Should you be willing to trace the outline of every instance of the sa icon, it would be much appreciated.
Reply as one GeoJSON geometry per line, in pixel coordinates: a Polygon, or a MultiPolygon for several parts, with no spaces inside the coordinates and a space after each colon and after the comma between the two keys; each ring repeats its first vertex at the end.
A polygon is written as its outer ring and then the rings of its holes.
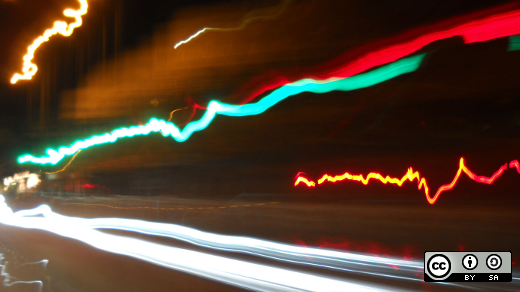
{"type": "Polygon", "coordinates": [[[488,257],[486,260],[486,264],[488,268],[492,270],[496,270],[500,268],[502,264],[502,259],[499,255],[495,254],[493,254],[489,256],[488,257]]]}
{"type": "Polygon", "coordinates": [[[439,279],[444,277],[448,275],[450,273],[451,269],[451,263],[447,256],[440,254],[435,254],[437,255],[433,255],[428,261],[427,264],[427,268],[429,273],[431,277],[439,279]]]}

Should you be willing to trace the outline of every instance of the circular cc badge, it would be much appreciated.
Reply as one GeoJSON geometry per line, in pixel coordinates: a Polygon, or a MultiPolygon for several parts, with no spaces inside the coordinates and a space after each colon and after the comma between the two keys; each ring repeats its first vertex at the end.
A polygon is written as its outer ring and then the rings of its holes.
{"type": "Polygon", "coordinates": [[[450,273],[451,269],[451,263],[447,256],[440,254],[436,254],[431,257],[428,261],[427,266],[428,271],[431,277],[439,279],[444,277],[448,275],[450,273]]]}

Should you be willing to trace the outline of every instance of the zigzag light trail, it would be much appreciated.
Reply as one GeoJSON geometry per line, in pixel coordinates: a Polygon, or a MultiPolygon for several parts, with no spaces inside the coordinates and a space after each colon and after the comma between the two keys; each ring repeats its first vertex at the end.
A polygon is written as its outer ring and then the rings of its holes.
{"type": "MultiPolygon", "coordinates": [[[[363,285],[317,275],[238,260],[169,246],[135,238],[104,233],[97,230],[93,226],[104,225],[123,230],[125,226],[133,226],[137,229],[141,228],[153,230],[168,230],[162,227],[154,229],[154,223],[143,221],[113,218],[99,218],[94,221],[86,219],[63,216],[52,212],[49,206],[43,205],[34,209],[19,211],[15,213],[6,205],[4,196],[0,195],[0,223],[15,227],[47,231],[55,234],[82,242],[100,250],[130,257],[167,268],[177,270],[248,289],[262,291],[384,291],[374,285],[363,285]],[[111,224],[124,222],[122,226],[111,226],[111,224]],[[141,225],[136,223],[141,221],[141,225]]],[[[374,256],[374,262],[382,260],[374,256]]],[[[252,249],[261,249],[253,246],[252,249]]]]}
{"type": "Polygon", "coordinates": [[[88,4],[86,0],[78,0],[80,3],[80,8],[77,10],[67,9],[62,13],[67,17],[75,18],[75,22],[68,24],[63,21],[58,21],[54,22],[54,26],[51,28],[46,30],[41,36],[37,37],[27,49],[27,54],[23,58],[24,61],[22,70],[22,74],[18,73],[14,74],[10,81],[13,85],[20,80],[30,80],[37,72],[38,68],[32,61],[35,52],[41,44],[48,41],[51,36],[58,34],[68,37],[73,33],[74,29],[82,25],[82,19],[81,17],[87,13],[88,4]]]}
{"type": "Polygon", "coordinates": [[[195,132],[205,129],[212,121],[217,114],[229,116],[243,116],[256,115],[262,113],[279,102],[289,97],[303,92],[322,93],[338,90],[343,91],[348,91],[368,87],[416,70],[420,66],[425,54],[403,59],[366,73],[343,79],[333,78],[325,80],[303,79],[279,88],[256,103],[241,105],[232,105],[214,101],[210,102],[204,115],[199,120],[190,122],[182,131],[172,123],[153,118],[146,125],[118,129],[106,134],[92,137],[88,139],[75,142],[71,147],[62,147],[57,150],[51,149],[46,150],[48,156],[40,157],[35,157],[31,155],[25,155],[18,158],[18,163],[56,164],[66,156],[74,154],[80,150],[96,145],[115,142],[120,138],[141,135],[147,135],[153,132],[160,132],[165,137],[170,136],[179,142],[184,142],[195,132]]]}
{"type": "Polygon", "coordinates": [[[414,53],[433,42],[457,36],[462,36],[466,44],[486,41],[498,38],[520,34],[520,10],[515,10],[505,13],[492,15],[484,18],[480,15],[479,19],[457,24],[446,27],[446,23],[452,23],[450,20],[416,30],[411,33],[405,33],[400,36],[392,38],[400,40],[396,44],[377,49],[368,49],[368,53],[366,53],[367,49],[360,48],[353,50],[353,53],[358,52],[362,52],[361,56],[339,66],[335,65],[320,65],[320,68],[334,66],[334,69],[316,69],[306,70],[314,73],[307,73],[301,74],[299,72],[287,75],[295,75],[292,77],[288,77],[281,75],[273,77],[269,76],[266,80],[262,81],[261,78],[256,78],[246,85],[253,84],[253,88],[249,90],[241,89],[234,96],[242,96],[244,91],[249,92],[245,97],[240,98],[240,104],[245,104],[266,92],[307,76],[311,76],[316,79],[327,79],[333,77],[346,78],[360,73],[375,67],[389,63],[414,53]],[[417,31],[423,32],[428,31],[428,33],[417,36],[417,31]],[[438,28],[431,33],[432,28],[438,28]],[[408,40],[403,42],[403,38],[408,40]]]}
{"type": "MultiPolygon", "coordinates": [[[[384,184],[388,183],[397,185],[400,187],[407,181],[414,182],[412,181],[417,180],[418,190],[424,189],[426,199],[429,204],[434,204],[443,192],[453,189],[458,181],[462,173],[464,173],[471,179],[479,183],[492,184],[497,178],[501,176],[508,167],[507,163],[500,167],[491,177],[479,176],[472,172],[464,163],[464,158],[461,158],[459,164],[459,168],[451,183],[443,185],[438,189],[434,196],[430,196],[429,188],[425,178],[420,176],[419,172],[413,170],[411,166],[402,178],[396,178],[388,176],[385,176],[379,173],[371,172],[365,177],[362,175],[353,175],[347,172],[341,175],[333,176],[326,174],[321,177],[318,181],[319,186],[325,182],[336,182],[346,180],[350,180],[360,182],[367,186],[371,179],[378,180],[384,184]]],[[[297,186],[302,183],[309,187],[315,187],[317,183],[302,176],[298,176],[293,186],[297,186]]],[[[509,163],[509,168],[516,168],[519,174],[520,172],[519,162],[514,160],[509,163]]]]}

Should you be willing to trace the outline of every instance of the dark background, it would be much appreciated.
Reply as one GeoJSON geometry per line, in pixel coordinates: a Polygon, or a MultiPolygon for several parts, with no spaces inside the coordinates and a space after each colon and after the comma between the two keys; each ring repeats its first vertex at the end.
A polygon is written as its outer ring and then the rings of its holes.
{"type": "MultiPolygon", "coordinates": [[[[176,224],[220,234],[247,236],[284,243],[420,260],[426,250],[512,250],[515,275],[520,253],[519,173],[510,168],[492,185],[475,183],[463,174],[453,190],[443,193],[435,205],[429,205],[415,183],[406,183],[402,188],[373,181],[369,186],[349,181],[312,188],[292,186],[298,171],[315,180],[324,174],[379,172],[400,178],[411,166],[427,179],[431,194],[454,178],[461,156],[472,171],[488,177],[506,163],[519,158],[520,124],[519,76],[520,51],[509,51],[508,37],[469,45],[456,37],[432,43],[418,52],[428,54],[420,68],[416,71],[362,90],[321,94],[306,93],[290,97],[260,115],[245,117],[218,116],[209,127],[182,143],[158,134],[124,139],[82,151],[66,169],[53,175],[68,164],[70,157],[54,166],[17,164],[16,159],[22,154],[43,155],[46,148],[56,148],[120,127],[145,123],[152,117],[167,119],[171,111],[197,103],[204,107],[211,98],[231,103],[239,103],[243,86],[282,72],[315,73],[310,69],[367,44],[460,15],[509,3],[502,1],[356,1],[291,0],[276,17],[251,22],[242,30],[205,33],[174,51],[173,45],[204,27],[233,27],[265,7],[281,8],[281,1],[91,1],[82,25],[68,38],[56,36],[39,48],[34,61],[40,69],[32,80],[10,85],[11,75],[20,69],[27,45],[56,19],[65,20],[61,12],[66,8],[77,8],[76,0],[0,0],[0,179],[26,170],[41,174],[42,182],[35,190],[22,194],[2,192],[12,210],[29,209],[45,203],[60,214],[82,217],[122,217],[176,224]]],[[[45,232],[1,226],[0,248],[18,280],[44,280],[43,291],[222,291],[239,291],[238,288],[112,254],[45,232]],[[36,266],[24,276],[12,266],[48,259],[47,269],[36,266]]],[[[448,291],[449,286],[430,285],[421,281],[401,281],[294,265],[290,269],[315,271],[320,274],[423,291],[448,291]]],[[[285,266],[289,264],[221,251],[229,257],[285,266]]],[[[182,110],[174,114],[172,121],[179,126],[187,121],[192,110],[182,110]]],[[[170,239],[167,244],[197,250],[207,250],[170,239]]],[[[33,286],[13,285],[9,291],[34,291],[33,286]]],[[[501,286],[486,284],[485,291],[500,291],[501,286]]]]}
{"type": "MultiPolygon", "coordinates": [[[[518,85],[520,52],[507,50],[508,38],[466,45],[458,37],[433,43],[420,51],[430,54],[419,70],[369,88],[348,92],[333,92],[325,94],[303,94],[287,99],[261,115],[237,118],[218,116],[207,130],[195,134],[183,144],[155,135],[122,140],[117,143],[94,147],[81,153],[65,172],[59,174],[63,180],[57,188],[67,188],[71,178],[81,178],[81,182],[101,186],[105,194],[119,194],[230,197],[246,194],[290,194],[308,199],[402,201],[425,202],[423,193],[412,183],[401,188],[374,183],[367,187],[354,183],[329,184],[316,189],[296,188],[292,186],[296,172],[303,171],[312,179],[325,173],[338,174],[346,171],[363,174],[374,171],[401,177],[410,165],[425,176],[432,190],[451,181],[458,167],[459,157],[465,157],[467,166],[477,174],[489,176],[503,164],[518,158],[520,118],[518,85]]],[[[233,91],[253,77],[271,70],[286,70],[319,64],[366,43],[398,34],[412,28],[509,2],[467,1],[391,1],[383,3],[368,1],[291,1],[278,19],[256,21],[242,31],[205,34],[177,50],[218,49],[218,44],[235,43],[247,46],[249,41],[261,51],[230,51],[229,56],[238,55],[253,62],[240,65],[238,73],[224,73],[235,65],[224,57],[222,62],[200,77],[208,85],[201,90],[194,81],[187,82],[187,89],[161,97],[159,106],[139,106],[129,114],[102,118],[64,119],[61,114],[65,91],[72,91],[79,86],[89,87],[84,81],[93,70],[135,51],[153,41],[153,35],[172,24],[179,30],[180,41],[201,28],[187,21],[198,12],[218,18],[218,11],[230,11],[226,19],[217,19],[207,25],[234,25],[250,10],[279,5],[277,1],[256,2],[186,1],[91,1],[83,25],[67,38],[56,36],[39,48],[34,59],[40,70],[32,80],[9,85],[10,76],[21,67],[21,58],[32,39],[56,19],[62,19],[62,9],[76,6],[76,1],[0,1],[0,27],[2,38],[0,65],[0,171],[3,177],[20,170],[54,171],[64,167],[66,160],[55,166],[16,165],[16,157],[28,153],[38,156],[48,147],[55,148],[121,126],[129,126],[156,117],[165,118],[172,109],[183,107],[188,96],[203,106],[211,99],[226,101],[233,91]]],[[[518,173],[510,169],[492,186],[474,183],[464,176],[454,190],[443,194],[438,203],[518,203],[518,173]]],[[[199,55],[200,63],[193,62],[195,66],[205,66],[205,55],[199,55]]],[[[178,122],[185,121],[187,113],[181,113],[178,122]]]]}

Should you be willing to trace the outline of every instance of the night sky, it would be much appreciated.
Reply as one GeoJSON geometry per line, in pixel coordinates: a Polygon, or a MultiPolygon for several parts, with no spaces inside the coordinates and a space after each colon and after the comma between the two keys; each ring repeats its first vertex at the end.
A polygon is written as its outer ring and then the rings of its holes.
{"type": "MultiPolygon", "coordinates": [[[[520,94],[518,90],[520,51],[508,51],[508,38],[465,45],[460,37],[434,42],[421,50],[427,57],[419,70],[365,89],[324,94],[305,93],[289,98],[257,117],[218,117],[206,130],[196,133],[183,144],[161,135],[124,139],[115,144],[91,148],[83,152],[62,177],[80,177],[93,184],[105,186],[115,193],[236,197],[237,194],[289,194],[303,198],[409,201],[424,203],[424,193],[416,191],[415,183],[401,189],[375,183],[368,187],[352,183],[328,185],[320,189],[293,188],[294,176],[300,171],[315,179],[323,174],[380,172],[401,177],[410,165],[427,178],[434,191],[438,186],[450,182],[458,167],[460,156],[476,174],[489,176],[505,163],[520,158],[520,94]]],[[[67,145],[80,138],[101,134],[119,126],[128,126],[147,121],[152,117],[167,119],[169,111],[186,106],[189,99],[203,106],[212,98],[226,102],[238,102],[232,98],[237,89],[255,77],[273,71],[303,70],[333,59],[355,48],[420,26],[510,2],[492,3],[488,1],[291,1],[278,18],[253,22],[242,31],[205,34],[174,51],[174,42],[185,38],[205,25],[234,25],[249,11],[279,5],[278,1],[90,1],[84,24],[69,39],[57,35],[37,51],[35,61],[40,69],[33,80],[9,85],[10,76],[21,67],[21,59],[29,42],[56,19],[60,19],[63,8],[76,7],[76,1],[0,0],[0,174],[4,176],[23,169],[50,171],[61,167],[16,166],[16,156],[28,153],[39,156],[48,147],[67,145]],[[114,101],[98,100],[92,113],[106,111],[102,117],[82,111],[75,97],[94,88],[102,93],[125,84],[125,74],[138,74],[144,57],[155,49],[172,48],[168,56],[160,56],[150,75],[130,80],[143,91],[118,89],[114,101]],[[100,86],[96,80],[105,72],[113,84],[100,86]],[[179,65],[175,69],[160,64],[161,57],[179,65]]],[[[492,186],[476,184],[465,177],[455,189],[438,202],[465,202],[476,197],[478,202],[518,202],[518,174],[511,170],[492,186]]],[[[183,123],[189,117],[189,111],[179,113],[172,122],[183,123]]]]}

